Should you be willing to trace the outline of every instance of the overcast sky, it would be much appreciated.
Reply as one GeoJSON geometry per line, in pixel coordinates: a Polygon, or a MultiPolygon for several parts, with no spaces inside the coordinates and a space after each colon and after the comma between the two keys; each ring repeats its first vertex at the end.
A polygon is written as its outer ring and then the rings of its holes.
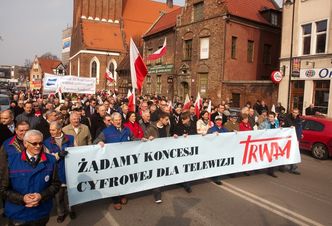
{"type": "MultiPolygon", "coordinates": [[[[72,22],[72,0],[1,0],[0,15],[0,65],[23,65],[25,60],[28,59],[33,60],[35,55],[39,56],[47,52],[57,55],[60,58],[62,43],[62,32],[67,26],[71,26],[72,22]]],[[[183,5],[185,0],[174,0],[174,4],[183,5]]],[[[157,0],[159,1],[166,2],[166,0],[157,0]]],[[[283,0],[276,0],[280,2],[283,0]]]]}

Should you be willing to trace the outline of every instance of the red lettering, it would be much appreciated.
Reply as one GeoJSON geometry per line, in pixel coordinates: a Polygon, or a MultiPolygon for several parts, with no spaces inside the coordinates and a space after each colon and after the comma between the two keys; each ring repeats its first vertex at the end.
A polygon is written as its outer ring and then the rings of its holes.
{"type": "Polygon", "coordinates": [[[253,162],[258,162],[257,157],[257,151],[259,154],[259,160],[262,161],[266,161],[266,159],[269,163],[273,161],[273,159],[277,160],[282,157],[286,157],[286,159],[289,159],[290,155],[291,147],[291,136],[284,137],[270,138],[259,139],[255,140],[251,140],[251,136],[248,136],[247,140],[239,142],[241,143],[239,144],[245,144],[244,153],[242,163],[242,165],[249,164],[253,162]],[[284,147],[280,147],[278,141],[281,140],[286,140],[284,139],[288,139],[288,140],[284,147]],[[258,142],[261,144],[252,144],[255,143],[258,142]]]}

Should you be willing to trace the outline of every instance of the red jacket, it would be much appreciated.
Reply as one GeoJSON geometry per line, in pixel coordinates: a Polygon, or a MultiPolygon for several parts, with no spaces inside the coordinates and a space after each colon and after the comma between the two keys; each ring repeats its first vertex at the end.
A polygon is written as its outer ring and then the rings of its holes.
{"type": "Polygon", "coordinates": [[[249,122],[247,123],[245,123],[241,121],[239,124],[239,130],[242,131],[248,131],[253,130],[249,122]]]}
{"type": "Polygon", "coordinates": [[[143,138],[144,134],[143,130],[140,125],[136,122],[132,123],[131,122],[127,122],[123,124],[125,125],[124,126],[129,128],[130,130],[133,134],[134,138],[140,139],[143,138]]]}

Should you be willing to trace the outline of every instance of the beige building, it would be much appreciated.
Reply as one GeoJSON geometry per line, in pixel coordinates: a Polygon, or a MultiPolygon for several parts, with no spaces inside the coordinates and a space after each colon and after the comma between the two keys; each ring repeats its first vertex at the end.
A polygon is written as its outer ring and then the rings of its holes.
{"type": "Polygon", "coordinates": [[[279,91],[278,100],[286,107],[293,108],[297,107],[305,115],[305,109],[312,103],[322,112],[332,118],[332,87],[331,83],[332,75],[332,26],[331,22],[332,14],[332,0],[284,0],[283,13],[282,40],[281,51],[280,68],[284,71],[284,75],[283,79],[279,85],[279,91]]]}

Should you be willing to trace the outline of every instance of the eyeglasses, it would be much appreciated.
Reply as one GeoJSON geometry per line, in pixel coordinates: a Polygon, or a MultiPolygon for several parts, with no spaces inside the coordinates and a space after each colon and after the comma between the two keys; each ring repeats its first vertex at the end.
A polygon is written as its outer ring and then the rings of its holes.
{"type": "Polygon", "coordinates": [[[43,142],[32,142],[26,141],[33,146],[38,146],[36,145],[42,146],[43,144],[43,142]]]}

